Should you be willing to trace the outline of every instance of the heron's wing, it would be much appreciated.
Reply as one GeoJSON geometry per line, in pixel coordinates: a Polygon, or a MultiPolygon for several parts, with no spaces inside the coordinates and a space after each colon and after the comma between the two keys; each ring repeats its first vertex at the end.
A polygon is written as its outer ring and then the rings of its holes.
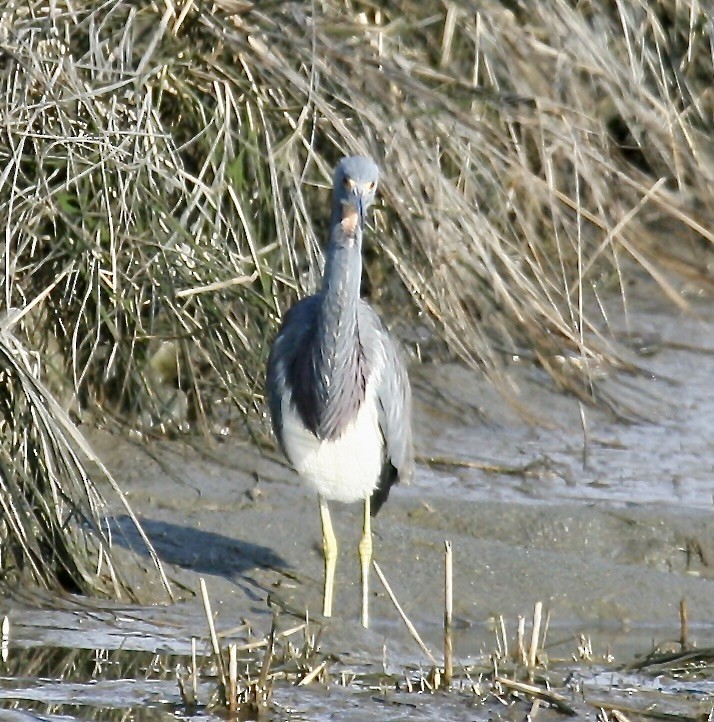
{"type": "Polygon", "coordinates": [[[283,399],[292,397],[293,392],[289,380],[291,370],[301,352],[304,352],[306,343],[313,333],[318,311],[319,301],[316,296],[309,296],[297,302],[284,317],[282,325],[272,345],[268,361],[267,376],[267,393],[271,418],[275,434],[282,448],[283,444],[283,428],[282,409],[283,399]]]}
{"type": "Polygon", "coordinates": [[[361,302],[359,313],[360,339],[362,343],[369,367],[379,375],[376,390],[379,422],[385,442],[385,448],[387,459],[396,470],[399,481],[407,481],[412,477],[414,468],[411,423],[411,391],[406,366],[399,347],[378,316],[368,304],[361,302]]]}

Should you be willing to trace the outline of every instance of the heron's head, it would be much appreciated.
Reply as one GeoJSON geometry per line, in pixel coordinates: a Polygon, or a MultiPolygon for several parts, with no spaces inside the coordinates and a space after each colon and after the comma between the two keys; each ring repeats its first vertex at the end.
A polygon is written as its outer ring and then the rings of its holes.
{"type": "Polygon", "coordinates": [[[371,158],[360,156],[343,158],[338,164],[334,173],[333,196],[333,212],[342,223],[345,228],[353,233],[357,227],[363,228],[365,212],[373,202],[376,194],[379,175],[378,167],[371,158]]]}

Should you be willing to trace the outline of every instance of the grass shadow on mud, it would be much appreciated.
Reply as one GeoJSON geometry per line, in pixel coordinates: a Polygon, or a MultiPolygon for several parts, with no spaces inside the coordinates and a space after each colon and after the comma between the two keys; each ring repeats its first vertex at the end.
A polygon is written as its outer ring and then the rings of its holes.
{"type": "MultiPolygon", "coordinates": [[[[162,562],[176,565],[196,572],[217,575],[230,580],[236,580],[251,570],[258,568],[279,570],[288,568],[288,564],[270,548],[241,540],[215,532],[201,530],[185,525],[142,517],[141,524],[152,545],[162,562]]],[[[119,532],[115,538],[115,543],[128,546],[141,554],[142,544],[129,517],[121,516],[113,520],[119,532]]]]}

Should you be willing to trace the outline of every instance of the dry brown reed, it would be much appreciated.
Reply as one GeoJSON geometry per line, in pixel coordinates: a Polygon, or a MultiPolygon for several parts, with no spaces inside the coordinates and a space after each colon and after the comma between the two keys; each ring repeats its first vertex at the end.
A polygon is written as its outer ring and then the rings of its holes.
{"type": "MultiPolygon", "coordinates": [[[[564,2],[538,3],[527,13],[490,1],[472,13],[456,5],[390,3],[380,9],[332,0],[259,6],[230,3],[143,6],[116,0],[107,4],[39,2],[7,8],[0,19],[4,45],[4,162],[0,203],[7,221],[3,259],[6,306],[24,307],[55,282],[26,331],[62,380],[69,379],[79,409],[102,407],[104,414],[142,413],[145,422],[165,427],[191,419],[204,423],[216,401],[228,397],[246,414],[255,403],[265,343],[286,303],[314,287],[319,276],[329,168],[342,152],[375,154],[383,168],[382,207],[377,213],[378,241],[419,309],[458,355],[500,379],[507,356],[526,353],[544,365],[560,385],[589,398],[597,390],[596,365],[629,366],[605,333],[606,321],[597,311],[602,294],[626,290],[629,257],[645,267],[678,300],[662,267],[657,228],[680,233],[683,246],[665,248],[668,258],[680,257],[685,241],[711,243],[711,37],[703,7],[697,2],[619,4],[588,9],[564,2]]],[[[367,273],[381,273],[371,258],[367,273]]]]}

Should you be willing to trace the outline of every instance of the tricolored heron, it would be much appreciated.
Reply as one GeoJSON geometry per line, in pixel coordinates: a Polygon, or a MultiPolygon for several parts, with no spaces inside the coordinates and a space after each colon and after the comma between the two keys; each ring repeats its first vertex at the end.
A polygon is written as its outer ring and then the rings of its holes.
{"type": "Polygon", "coordinates": [[[368,579],[372,553],[371,518],[386,500],[392,485],[411,476],[414,467],[411,428],[411,393],[406,368],[397,345],[371,306],[360,297],[362,262],[361,256],[365,213],[374,200],[378,181],[378,167],[369,157],[343,157],[334,171],[331,217],[322,290],[297,302],[288,312],[270,351],[267,380],[269,403],[274,430],[281,447],[301,478],[318,493],[325,567],[324,574],[323,613],[328,618],[332,613],[333,592],[337,547],[327,501],[364,502],[363,528],[359,548],[362,584],[362,625],[368,627],[368,579]]]}

